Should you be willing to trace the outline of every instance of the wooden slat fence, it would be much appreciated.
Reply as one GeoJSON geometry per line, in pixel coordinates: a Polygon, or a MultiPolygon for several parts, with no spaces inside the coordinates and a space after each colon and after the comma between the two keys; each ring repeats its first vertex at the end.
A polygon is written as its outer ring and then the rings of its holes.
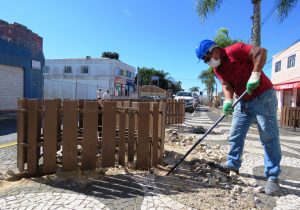
{"type": "MultiPolygon", "coordinates": [[[[185,119],[185,114],[184,99],[178,99],[180,100],[174,99],[160,99],[162,100],[158,100],[155,102],[160,102],[161,101],[166,103],[166,122],[164,122],[168,125],[173,124],[180,124],[184,123],[185,119]]],[[[130,102],[154,102],[154,100],[146,99],[131,99],[130,102]]],[[[126,99],[112,99],[112,101],[126,101],[126,99]]]]}
{"type": "Polygon", "coordinates": [[[166,117],[166,102],[143,102],[121,101],[89,101],[67,100],[62,101],[57,99],[40,101],[31,99],[20,99],[18,105],[18,125],[17,164],[20,172],[26,172],[31,175],[55,173],[60,167],[62,171],[73,171],[79,168],[83,170],[92,170],[98,168],[113,167],[117,164],[124,165],[129,162],[135,163],[137,169],[147,170],[152,167],[154,167],[163,159],[166,117]]]}
{"type": "Polygon", "coordinates": [[[281,108],[280,125],[283,127],[293,127],[295,129],[300,127],[300,107],[292,107],[284,106],[281,108]]]}

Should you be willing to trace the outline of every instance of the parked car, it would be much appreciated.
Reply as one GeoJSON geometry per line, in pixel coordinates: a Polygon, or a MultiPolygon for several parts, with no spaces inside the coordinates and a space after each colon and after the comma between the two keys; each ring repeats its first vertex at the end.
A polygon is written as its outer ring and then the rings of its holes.
{"type": "Polygon", "coordinates": [[[193,104],[194,110],[198,105],[199,103],[200,105],[200,97],[195,93],[193,93],[193,104]]]}
{"type": "Polygon", "coordinates": [[[160,98],[160,96],[141,96],[138,98],[142,99],[151,100],[159,100],[160,98]]]}
{"type": "Polygon", "coordinates": [[[180,91],[175,95],[175,99],[184,99],[185,109],[187,111],[194,111],[193,102],[194,96],[193,98],[193,93],[191,92],[180,91]]]}

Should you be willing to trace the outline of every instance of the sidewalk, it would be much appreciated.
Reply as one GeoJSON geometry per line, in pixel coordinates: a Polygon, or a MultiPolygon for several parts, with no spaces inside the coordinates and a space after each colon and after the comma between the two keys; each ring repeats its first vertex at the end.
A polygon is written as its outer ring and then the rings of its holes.
{"type": "MultiPolygon", "coordinates": [[[[201,195],[193,192],[188,194],[192,189],[184,193],[183,188],[177,189],[180,183],[185,183],[180,178],[173,176],[168,177],[162,176],[158,180],[156,175],[146,172],[139,172],[135,174],[126,173],[128,172],[102,176],[94,172],[88,172],[85,174],[76,172],[62,175],[59,171],[56,175],[49,175],[18,180],[5,181],[6,178],[13,178],[18,172],[17,168],[16,145],[0,149],[0,209],[117,209],[193,209],[185,205],[192,200],[201,202],[201,195]],[[172,186],[170,191],[166,185],[172,186]],[[188,193],[184,196],[180,194],[188,193]],[[165,182],[158,182],[161,180],[165,182]]],[[[268,196],[260,192],[256,192],[255,202],[257,209],[300,209],[300,138],[297,131],[295,132],[283,129],[280,132],[283,153],[281,183],[282,190],[279,196],[268,196]]],[[[245,145],[244,162],[241,171],[240,179],[248,178],[252,180],[257,188],[264,186],[265,184],[263,176],[263,154],[258,137],[257,129],[251,128],[245,145]]],[[[226,121],[221,122],[214,135],[209,135],[206,142],[212,142],[215,144],[227,144],[226,139],[230,125],[229,119],[226,121]]],[[[200,116],[191,117],[189,121],[198,125],[211,126],[214,122],[210,114],[220,117],[221,109],[216,109],[211,112],[205,112],[200,116]]],[[[201,182],[195,183],[194,179],[190,181],[196,191],[201,189],[200,186],[197,190],[196,184],[201,186],[201,182]]],[[[242,191],[238,193],[244,193],[242,184],[238,189],[242,191]]],[[[239,202],[239,200],[233,200],[230,202],[239,202]]]]}

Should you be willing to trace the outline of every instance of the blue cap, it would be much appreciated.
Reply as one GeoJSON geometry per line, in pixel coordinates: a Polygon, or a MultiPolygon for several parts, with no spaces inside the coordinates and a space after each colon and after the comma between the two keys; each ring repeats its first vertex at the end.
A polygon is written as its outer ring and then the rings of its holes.
{"type": "Polygon", "coordinates": [[[208,40],[206,39],[199,43],[196,47],[196,54],[200,61],[207,52],[215,47],[217,47],[217,45],[214,41],[210,40],[208,40]]]}

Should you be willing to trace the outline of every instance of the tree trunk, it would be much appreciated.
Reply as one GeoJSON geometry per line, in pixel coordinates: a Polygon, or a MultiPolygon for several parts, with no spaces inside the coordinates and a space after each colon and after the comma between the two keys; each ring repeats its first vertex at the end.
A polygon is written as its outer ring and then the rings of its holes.
{"type": "Polygon", "coordinates": [[[261,0],[252,0],[253,7],[252,26],[251,38],[252,44],[256,46],[260,46],[261,44],[261,0]]]}

